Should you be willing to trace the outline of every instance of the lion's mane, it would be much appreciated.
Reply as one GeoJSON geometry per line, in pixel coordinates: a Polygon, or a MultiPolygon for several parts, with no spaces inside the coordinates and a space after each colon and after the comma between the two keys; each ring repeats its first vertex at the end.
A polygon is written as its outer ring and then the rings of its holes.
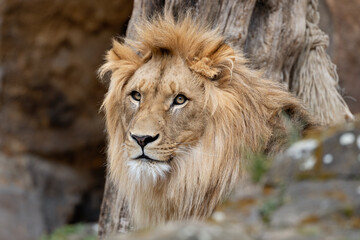
{"type": "Polygon", "coordinates": [[[218,31],[210,29],[186,16],[177,22],[169,13],[150,20],[143,20],[137,27],[137,36],[135,40],[126,39],[121,43],[114,41],[112,49],[107,53],[106,62],[100,69],[101,76],[111,71],[111,81],[103,106],[105,113],[109,144],[108,149],[108,171],[111,179],[127,198],[132,218],[136,227],[141,228],[168,221],[175,221],[187,219],[199,219],[209,216],[222,199],[231,191],[234,185],[243,175],[246,169],[248,153],[260,153],[272,154],[281,150],[286,143],[286,137],[290,129],[303,130],[310,127],[312,121],[302,104],[278,83],[264,79],[259,71],[250,69],[241,53],[228,45],[218,31]],[[119,122],[123,111],[118,108],[119,94],[138,68],[155,56],[167,55],[180,56],[187,64],[192,73],[200,78],[207,78],[204,85],[205,107],[211,114],[206,130],[194,147],[185,150],[171,162],[171,171],[167,178],[152,185],[134,183],[127,175],[128,168],[125,164],[123,149],[125,129],[119,122]]]}

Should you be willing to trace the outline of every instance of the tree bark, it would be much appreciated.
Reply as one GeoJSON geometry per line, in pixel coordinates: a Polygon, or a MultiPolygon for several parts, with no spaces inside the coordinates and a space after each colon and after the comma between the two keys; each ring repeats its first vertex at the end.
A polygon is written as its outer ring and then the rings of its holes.
{"type": "MultiPolygon", "coordinates": [[[[320,75],[325,75],[325,73],[313,73],[308,55],[319,59],[336,75],[331,79],[320,76],[330,83],[325,83],[326,90],[337,96],[328,101],[335,101],[336,112],[330,114],[338,115],[342,120],[353,117],[337,91],[337,75],[331,63],[326,54],[310,52],[314,49],[324,50],[322,44],[321,47],[309,45],[309,29],[312,23],[316,29],[318,21],[317,0],[297,0],[293,1],[283,0],[220,0],[216,1],[202,0],[135,0],[132,16],[128,26],[127,38],[136,38],[134,25],[144,14],[149,17],[165,8],[169,8],[173,10],[174,15],[189,10],[194,17],[206,21],[213,27],[217,27],[232,46],[243,50],[246,57],[250,59],[251,66],[256,69],[262,69],[266,77],[284,84],[289,90],[302,97],[302,91],[298,90],[299,82],[299,76],[305,75],[302,71],[306,63],[309,69],[305,69],[305,73],[309,74],[309,78],[320,75]]],[[[108,180],[106,185],[100,219],[99,230],[100,239],[113,232],[126,232],[130,229],[128,212],[126,208],[126,198],[117,194],[115,188],[108,180]]],[[[326,114],[326,106],[318,106],[316,97],[304,103],[316,114],[321,110],[320,114],[326,114]]],[[[331,115],[324,120],[325,124],[331,123],[331,115]]],[[[325,35],[325,44],[327,39],[325,35]]]]}

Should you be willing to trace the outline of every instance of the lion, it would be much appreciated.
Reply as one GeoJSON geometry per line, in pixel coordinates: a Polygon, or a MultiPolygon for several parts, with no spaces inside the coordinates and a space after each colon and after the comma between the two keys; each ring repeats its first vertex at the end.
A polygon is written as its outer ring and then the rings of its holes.
{"type": "Polygon", "coordinates": [[[101,77],[110,72],[111,76],[108,90],[102,106],[105,113],[108,138],[108,169],[109,177],[127,198],[132,222],[135,229],[146,228],[169,221],[194,220],[203,219],[211,215],[217,205],[230,193],[234,186],[246,173],[246,166],[250,160],[249,153],[263,153],[271,155],[280,151],[287,145],[286,137],[292,128],[301,132],[312,127],[314,122],[300,101],[283,88],[279,83],[265,79],[260,71],[250,69],[246,60],[240,51],[230,46],[216,29],[212,29],[187,15],[179,20],[166,13],[149,20],[143,20],[137,26],[137,36],[135,40],[125,39],[121,42],[114,40],[112,49],[107,52],[106,61],[101,67],[99,71],[101,77]]]}

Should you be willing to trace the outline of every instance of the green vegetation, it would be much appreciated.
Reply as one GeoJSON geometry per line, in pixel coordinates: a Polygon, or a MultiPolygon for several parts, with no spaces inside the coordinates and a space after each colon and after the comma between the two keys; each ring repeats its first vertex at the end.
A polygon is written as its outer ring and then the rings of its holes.
{"type": "Polygon", "coordinates": [[[254,183],[258,183],[269,169],[269,161],[265,155],[263,154],[254,154],[250,159],[250,171],[252,180],[254,183]]]}
{"type": "Polygon", "coordinates": [[[277,195],[265,201],[260,209],[260,214],[262,218],[265,223],[269,223],[271,219],[271,215],[279,208],[283,205],[285,201],[284,198],[285,189],[285,185],[282,185],[277,195]]]}
{"type": "Polygon", "coordinates": [[[89,231],[90,227],[88,227],[83,224],[77,224],[73,225],[66,225],[56,230],[50,235],[42,237],[41,240],[96,240],[97,236],[90,230],[89,231]]]}

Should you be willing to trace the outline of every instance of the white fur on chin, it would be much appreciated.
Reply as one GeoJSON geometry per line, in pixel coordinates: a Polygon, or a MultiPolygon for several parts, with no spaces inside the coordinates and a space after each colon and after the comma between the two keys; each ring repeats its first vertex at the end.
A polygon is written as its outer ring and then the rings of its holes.
{"type": "Polygon", "coordinates": [[[166,162],[163,163],[159,162],[153,163],[149,161],[143,160],[130,160],[126,163],[129,169],[128,173],[131,178],[137,182],[142,182],[142,183],[151,181],[151,183],[156,184],[156,183],[159,179],[163,179],[170,170],[171,169],[170,165],[166,162]]]}

